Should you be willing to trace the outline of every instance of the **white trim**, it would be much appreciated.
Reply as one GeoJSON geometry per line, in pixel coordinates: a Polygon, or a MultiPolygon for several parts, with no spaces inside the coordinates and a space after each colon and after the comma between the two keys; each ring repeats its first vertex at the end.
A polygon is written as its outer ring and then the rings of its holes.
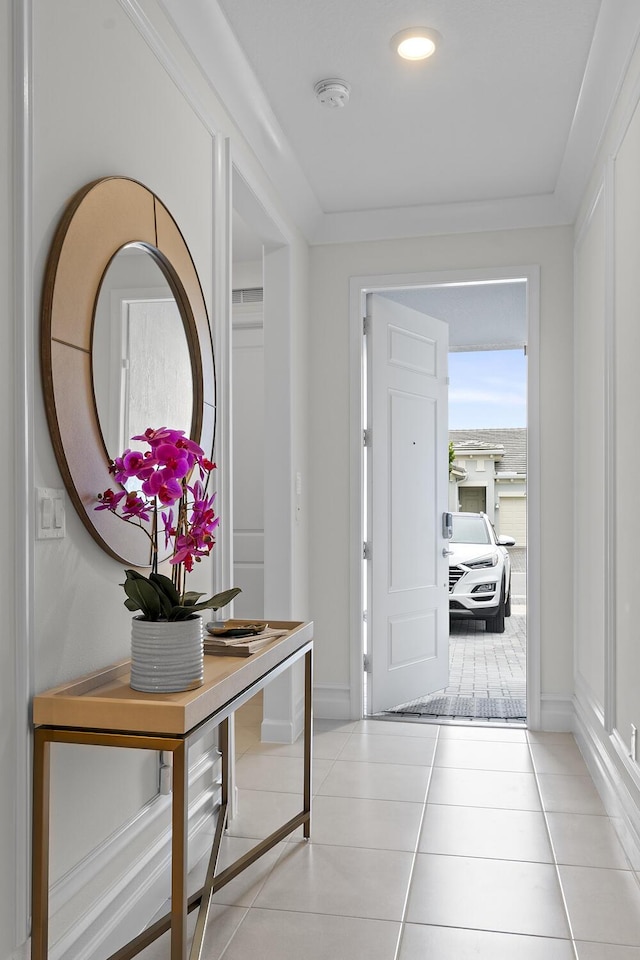
{"type": "Polygon", "coordinates": [[[32,266],[33,141],[32,124],[32,0],[13,0],[14,96],[14,165],[13,169],[15,278],[14,285],[15,466],[14,475],[16,502],[22,504],[22,510],[15,511],[14,542],[15,580],[21,587],[13,591],[15,607],[15,721],[16,725],[15,838],[16,905],[14,943],[24,942],[29,935],[31,838],[31,749],[30,708],[33,678],[34,541],[33,425],[35,388],[34,357],[34,300],[32,266]]]}
{"type": "Polygon", "coordinates": [[[574,708],[570,697],[560,695],[542,694],[540,700],[540,716],[538,724],[535,728],[528,724],[531,729],[556,732],[571,732],[574,728],[574,708]]]}
{"type": "Polygon", "coordinates": [[[565,209],[571,213],[573,219],[584,194],[606,131],[618,102],[622,88],[640,33],[637,0],[603,0],[598,16],[591,46],[556,186],[556,194],[563,199],[565,209]]]}
{"type": "MultiPolygon", "coordinates": [[[[613,143],[612,156],[615,159],[624,143],[629,127],[631,124],[640,100],[640,76],[638,76],[635,81],[628,97],[625,108],[622,112],[618,123],[613,133],[613,143]]],[[[634,42],[637,43],[637,36],[634,42]]]]}
{"type": "Polygon", "coordinates": [[[313,702],[314,706],[314,714],[316,718],[341,720],[358,719],[353,713],[351,705],[352,700],[350,684],[314,684],[313,702]]]}
{"type": "Polygon", "coordinates": [[[616,399],[615,395],[616,367],[615,255],[615,161],[609,157],[605,171],[604,190],[605,218],[605,293],[604,422],[604,503],[605,511],[604,520],[605,578],[604,631],[604,728],[610,732],[615,722],[617,694],[616,679],[617,619],[617,536],[616,503],[617,470],[616,465],[616,399]]]}
{"type": "Polygon", "coordinates": [[[216,429],[215,456],[220,464],[217,477],[218,509],[225,522],[221,523],[217,539],[214,588],[217,592],[226,589],[232,584],[233,570],[233,456],[231,423],[232,395],[231,277],[232,268],[231,247],[232,203],[231,194],[232,170],[230,141],[216,136],[213,140],[214,175],[213,192],[214,203],[213,216],[213,307],[212,330],[216,371],[216,429]],[[219,411],[229,411],[225,417],[221,416],[219,411]]]}
{"type": "MultiPolygon", "coordinates": [[[[264,294],[265,432],[265,485],[264,498],[265,562],[265,617],[288,618],[293,616],[294,511],[293,482],[293,389],[292,336],[293,314],[292,304],[291,247],[287,244],[264,252],[264,294]]],[[[267,687],[264,698],[265,702],[271,697],[267,687]]]]}
{"type": "Polygon", "coordinates": [[[636,807],[640,816],[640,767],[637,762],[631,759],[629,752],[629,744],[625,741],[623,736],[616,727],[610,734],[610,742],[614,751],[619,767],[625,772],[627,782],[631,785],[638,800],[636,807]]]}
{"type": "Polygon", "coordinates": [[[362,363],[363,351],[363,325],[366,314],[366,295],[364,283],[355,278],[350,281],[349,363],[350,409],[350,492],[349,585],[349,635],[351,639],[350,662],[350,707],[348,717],[352,719],[360,719],[363,713],[364,691],[363,646],[363,617],[364,603],[362,587],[362,547],[365,537],[362,495],[364,478],[362,441],[364,426],[362,363]]]}
{"type": "Polygon", "coordinates": [[[540,269],[538,265],[530,267],[527,276],[527,356],[528,362],[527,385],[527,571],[527,644],[526,659],[527,721],[530,729],[538,729],[542,721],[541,687],[541,473],[540,404],[540,269]]]}
{"type": "Polygon", "coordinates": [[[575,702],[575,723],[574,734],[591,776],[601,797],[607,813],[611,819],[634,870],[640,870],[640,782],[636,770],[633,777],[629,777],[629,762],[626,756],[626,747],[616,734],[608,735],[602,724],[598,711],[593,709],[593,704],[584,684],[577,683],[575,702]]]}
{"type": "Polygon", "coordinates": [[[214,125],[210,111],[197,94],[194,88],[186,79],[182,70],[173,54],[142,8],[138,0],[117,0],[123,9],[158,60],[163,68],[171,78],[186,101],[191,107],[208,132],[213,136],[219,132],[218,128],[214,125]]]}
{"type": "MultiPolygon", "coordinates": [[[[574,269],[574,305],[576,301],[576,269],[577,255],[600,204],[604,204],[605,231],[604,242],[605,253],[604,272],[604,353],[603,362],[604,384],[604,490],[604,561],[605,571],[604,594],[604,702],[601,719],[604,729],[611,733],[615,722],[616,700],[616,573],[617,562],[616,541],[616,457],[615,347],[615,159],[609,156],[604,167],[602,180],[595,185],[589,205],[576,224],[573,261],[574,269]]],[[[573,601],[574,640],[573,645],[574,665],[578,663],[578,638],[577,633],[579,594],[576,570],[574,568],[573,601]]],[[[578,518],[574,508],[573,552],[577,551],[578,518]]],[[[578,409],[578,400],[574,378],[574,409],[578,409]]],[[[585,683],[576,671],[574,683],[585,683]]],[[[578,474],[574,449],[574,476],[578,474]]],[[[576,319],[574,315],[574,336],[576,319]]]]}
{"type": "Polygon", "coordinates": [[[295,683],[292,676],[287,687],[292,703],[292,708],[288,717],[284,720],[268,714],[267,708],[261,724],[260,733],[262,742],[277,743],[294,743],[304,730],[304,696],[299,684],[295,683]]]}
{"type": "Polygon", "coordinates": [[[481,201],[419,205],[407,207],[332,213],[325,213],[308,241],[312,244],[325,244],[396,239],[538,227],[563,226],[572,223],[573,217],[553,193],[534,196],[481,201]]]}
{"type": "Polygon", "coordinates": [[[595,723],[596,727],[603,728],[604,724],[604,709],[603,705],[594,694],[594,693],[584,676],[579,672],[576,674],[574,687],[575,690],[574,697],[576,703],[587,709],[590,716],[595,723]]]}
{"type": "Polygon", "coordinates": [[[362,618],[363,602],[361,578],[362,546],[364,537],[362,511],[362,441],[363,427],[362,394],[362,327],[366,293],[391,289],[518,279],[527,280],[528,432],[528,475],[527,594],[529,598],[527,614],[527,710],[528,724],[531,729],[538,729],[541,723],[540,618],[540,579],[541,557],[540,534],[540,394],[539,375],[540,307],[540,269],[538,265],[461,269],[433,272],[352,277],[350,281],[350,494],[350,634],[351,638],[350,675],[350,717],[357,720],[362,714],[364,676],[362,664],[362,618]]]}
{"type": "Polygon", "coordinates": [[[278,121],[268,100],[218,3],[186,3],[182,0],[158,0],[177,33],[181,37],[226,110],[259,160],[293,219],[309,237],[322,213],[320,206],[278,121]]]}

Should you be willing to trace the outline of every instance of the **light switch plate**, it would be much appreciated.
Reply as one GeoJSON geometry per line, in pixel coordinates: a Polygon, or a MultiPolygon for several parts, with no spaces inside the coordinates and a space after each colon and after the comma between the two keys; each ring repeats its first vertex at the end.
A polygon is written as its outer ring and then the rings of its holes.
{"type": "Polygon", "coordinates": [[[64,489],[37,488],[36,494],[36,539],[60,539],[66,536],[66,527],[65,512],[66,508],[65,493],[64,489]]]}

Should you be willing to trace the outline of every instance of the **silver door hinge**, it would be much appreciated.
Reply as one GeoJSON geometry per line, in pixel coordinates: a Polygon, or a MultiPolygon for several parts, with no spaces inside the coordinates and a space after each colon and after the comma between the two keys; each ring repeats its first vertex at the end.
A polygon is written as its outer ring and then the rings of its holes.
{"type": "Polygon", "coordinates": [[[370,542],[363,542],[363,560],[371,560],[371,554],[372,550],[370,542]]]}
{"type": "Polygon", "coordinates": [[[363,669],[365,673],[371,673],[371,657],[366,653],[363,657],[363,669]]]}
{"type": "Polygon", "coordinates": [[[363,429],[363,443],[364,447],[370,447],[372,442],[371,429],[363,429]]]}

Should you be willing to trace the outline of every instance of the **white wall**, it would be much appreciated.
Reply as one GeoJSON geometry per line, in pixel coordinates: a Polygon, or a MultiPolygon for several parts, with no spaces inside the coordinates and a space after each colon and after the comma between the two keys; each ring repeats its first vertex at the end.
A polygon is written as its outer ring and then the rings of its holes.
{"type": "Polygon", "coordinates": [[[575,471],[581,482],[575,493],[575,681],[576,733],[611,815],[615,817],[636,867],[640,864],[640,767],[632,749],[632,725],[640,728],[640,660],[635,599],[640,589],[640,572],[637,561],[636,478],[640,469],[640,449],[638,445],[638,358],[640,351],[638,268],[640,261],[640,107],[640,51],[636,50],[600,149],[578,221],[575,245],[575,439],[575,471]]]}
{"type": "MultiPolygon", "coordinates": [[[[87,181],[119,171],[141,181],[161,197],[182,229],[197,266],[209,305],[211,300],[213,154],[211,136],[187,104],[119,4],[109,0],[88,5],[77,0],[65,0],[62,4],[36,0],[33,9],[33,186],[35,278],[41,278],[52,232],[70,195],[87,181]]],[[[96,547],[71,508],[67,515],[66,540],[35,543],[35,653],[34,686],[38,691],[128,655],[130,616],[122,604],[121,566],[96,547]]],[[[136,776],[132,754],[106,764],[101,751],[91,751],[79,765],[73,749],[57,750],[53,821],[52,876],[54,880],[136,812],[155,791],[155,757],[147,753],[136,776]],[[92,794],[85,793],[89,770],[92,794]],[[132,783],[131,791],[122,790],[122,783],[132,783]]],[[[61,486],[37,387],[36,392],[35,485],[61,486]]]]}
{"type": "MultiPolygon", "coordinates": [[[[39,381],[38,312],[45,261],[55,227],[71,195],[89,180],[114,173],[138,179],[159,195],[182,229],[197,266],[212,320],[221,329],[227,321],[225,313],[228,253],[214,247],[213,237],[228,237],[230,155],[291,244],[292,280],[288,293],[297,327],[306,327],[306,244],[281,212],[278,202],[247,145],[176,37],[157,0],[141,0],[147,23],[136,19],[137,5],[113,0],[32,0],[22,0],[14,6],[33,15],[32,170],[29,199],[32,211],[33,261],[28,267],[35,305],[27,339],[33,339],[33,354],[25,358],[18,350],[17,363],[33,364],[34,378],[26,412],[33,415],[33,475],[19,475],[23,488],[17,497],[10,468],[3,479],[6,502],[19,504],[35,486],[62,486],[47,430],[39,381]]],[[[26,810],[17,811],[20,776],[28,777],[28,757],[15,758],[18,733],[28,722],[24,702],[16,708],[14,646],[33,659],[32,688],[37,691],[129,655],[130,616],[123,606],[122,567],[98,548],[71,509],[67,510],[67,536],[63,541],[27,543],[34,565],[34,622],[29,632],[14,611],[15,538],[12,526],[20,511],[9,511],[1,557],[7,642],[0,645],[0,708],[2,712],[0,808],[0,959],[11,957],[27,936],[23,886],[28,882],[29,866],[23,849],[18,864],[14,850],[26,841],[26,810]]],[[[70,748],[56,753],[52,875],[56,879],[136,814],[155,789],[155,760],[132,753],[122,758],[114,750],[106,763],[100,749],[83,750],[81,757],[70,748]]],[[[12,34],[10,0],[2,0],[0,30],[1,121],[0,172],[5,211],[10,213],[20,180],[11,173],[12,34]]],[[[13,399],[15,363],[11,320],[5,319],[0,375],[3,450],[20,452],[14,433],[13,399]]],[[[10,216],[0,223],[0,292],[4,317],[24,321],[11,302],[12,240],[10,216]]],[[[292,603],[300,617],[306,616],[306,542],[288,518],[296,571],[292,603]]],[[[306,361],[304,335],[297,333],[292,352],[296,366],[291,392],[299,391],[306,361]]],[[[201,564],[192,584],[195,589],[209,589],[214,575],[213,565],[201,564]]],[[[305,432],[296,420],[291,457],[305,461],[305,432]]],[[[217,355],[218,377],[223,384],[227,373],[221,355],[217,355]]],[[[218,418],[226,417],[224,390],[219,393],[218,418]]],[[[224,501],[217,504],[225,523],[224,501]]]]}
{"type": "Polygon", "coordinates": [[[311,583],[311,608],[316,627],[316,682],[319,687],[317,703],[344,695],[349,679],[349,534],[350,528],[349,423],[349,277],[530,265],[539,264],[541,273],[540,362],[541,518],[531,517],[529,522],[540,523],[542,560],[541,583],[541,687],[543,698],[570,702],[572,690],[572,630],[571,587],[565,575],[566,559],[557,545],[572,538],[572,483],[558,487],[557,476],[572,477],[572,231],[568,228],[550,228],[313,247],[311,254],[311,297],[310,354],[312,358],[310,397],[311,472],[313,480],[311,583]]]}

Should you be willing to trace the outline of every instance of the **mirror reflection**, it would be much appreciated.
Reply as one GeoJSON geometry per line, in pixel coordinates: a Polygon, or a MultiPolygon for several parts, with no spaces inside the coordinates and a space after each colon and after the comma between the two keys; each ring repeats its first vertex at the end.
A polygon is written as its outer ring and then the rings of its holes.
{"type": "Polygon", "coordinates": [[[104,275],[96,305],[92,343],[92,365],[96,410],[106,449],[111,459],[130,446],[130,438],[145,431],[150,426],[167,424],[190,435],[193,412],[192,372],[188,344],[182,317],[170,287],[157,259],[144,246],[132,244],[121,249],[113,259],[104,275]]]}

